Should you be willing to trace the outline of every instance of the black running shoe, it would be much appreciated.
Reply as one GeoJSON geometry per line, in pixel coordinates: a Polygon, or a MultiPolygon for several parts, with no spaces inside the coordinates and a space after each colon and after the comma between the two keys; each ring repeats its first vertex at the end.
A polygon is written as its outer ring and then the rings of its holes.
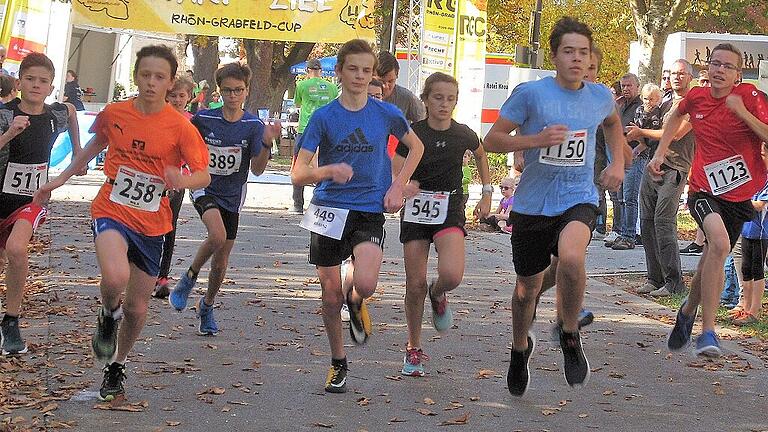
{"type": "Polygon", "coordinates": [[[520,352],[511,349],[510,363],[507,378],[508,390],[514,396],[522,397],[527,390],[530,382],[529,361],[531,355],[535,348],[536,338],[530,331],[527,338],[528,344],[527,350],[520,352]]]}
{"type": "Polygon", "coordinates": [[[350,333],[354,342],[359,345],[366,343],[369,336],[372,332],[372,323],[364,300],[357,304],[352,302],[350,298],[351,294],[351,289],[347,296],[347,302],[350,318],[350,333]]]}
{"type": "Polygon", "coordinates": [[[347,365],[334,363],[330,368],[327,375],[325,387],[325,392],[336,393],[345,393],[346,389],[347,365]]]}
{"type": "Polygon", "coordinates": [[[112,315],[107,315],[102,306],[98,318],[98,323],[96,331],[92,338],[92,347],[97,361],[106,363],[110,363],[112,360],[117,348],[117,342],[119,322],[122,318],[122,308],[120,308],[116,318],[112,315]]]}
{"type": "Polygon", "coordinates": [[[679,250],[680,255],[691,255],[695,256],[702,255],[703,251],[703,245],[699,245],[692,241],[689,245],[684,248],[679,250]]]}
{"type": "Polygon", "coordinates": [[[587,383],[590,375],[590,369],[589,364],[585,356],[578,332],[572,333],[564,332],[561,327],[560,332],[560,345],[562,349],[564,358],[564,375],[568,384],[573,387],[573,386],[587,383]]]}
{"type": "Polygon", "coordinates": [[[102,385],[99,392],[99,399],[103,401],[112,401],[118,396],[124,394],[124,389],[123,382],[126,378],[125,371],[125,366],[116,362],[110,364],[105,366],[103,370],[104,374],[102,385]]]}
{"type": "Polygon", "coordinates": [[[21,336],[18,318],[5,317],[0,325],[0,343],[2,355],[16,355],[26,353],[28,349],[26,344],[21,336]]]}

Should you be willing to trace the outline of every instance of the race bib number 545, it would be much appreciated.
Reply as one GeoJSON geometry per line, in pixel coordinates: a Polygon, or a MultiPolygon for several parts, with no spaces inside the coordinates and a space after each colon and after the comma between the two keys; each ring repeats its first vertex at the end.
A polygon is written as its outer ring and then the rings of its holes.
{"type": "Polygon", "coordinates": [[[444,223],[446,219],[450,194],[438,192],[431,193],[429,192],[422,192],[417,195],[407,200],[404,208],[403,221],[414,223],[432,225],[438,225],[444,223]]]}
{"type": "Polygon", "coordinates": [[[164,180],[160,177],[152,175],[123,166],[120,166],[110,195],[110,200],[116,203],[137,209],[152,212],[157,212],[165,189],[165,185],[164,180]]]}
{"type": "Polygon", "coordinates": [[[577,130],[575,131],[569,131],[564,141],[557,145],[540,149],[539,162],[544,164],[558,166],[572,167],[585,165],[586,146],[588,137],[587,130],[577,130]]]}

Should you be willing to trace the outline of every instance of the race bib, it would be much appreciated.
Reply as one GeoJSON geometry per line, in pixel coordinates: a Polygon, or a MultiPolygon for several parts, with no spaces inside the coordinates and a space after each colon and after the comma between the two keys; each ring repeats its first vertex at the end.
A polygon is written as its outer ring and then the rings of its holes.
{"type": "Polygon", "coordinates": [[[6,174],[4,179],[2,191],[5,193],[28,196],[33,196],[39,187],[47,182],[48,163],[34,164],[25,164],[9,162],[7,165],[6,174]]]}
{"type": "Polygon", "coordinates": [[[752,179],[750,172],[742,155],[736,155],[726,159],[704,166],[705,173],[711,190],[713,195],[719,195],[730,191],[748,182],[752,179]]]}
{"type": "Polygon", "coordinates": [[[310,204],[299,225],[303,228],[315,233],[338,240],[342,238],[349,210],[310,204]]]}
{"type": "Polygon", "coordinates": [[[539,162],[544,164],[569,167],[580,166],[585,166],[585,159],[587,139],[587,130],[577,130],[575,131],[569,131],[565,140],[560,144],[540,149],[539,162]]]}
{"type": "Polygon", "coordinates": [[[407,200],[404,207],[403,221],[414,223],[432,225],[438,225],[444,223],[446,219],[450,194],[443,192],[422,192],[417,195],[407,200]]]}
{"type": "Polygon", "coordinates": [[[208,145],[209,155],[209,173],[213,175],[218,175],[223,176],[230,175],[239,171],[242,159],[242,148],[234,146],[224,147],[219,147],[208,145]]]}
{"type": "Polygon", "coordinates": [[[163,178],[138,171],[124,166],[120,166],[117,173],[110,196],[110,200],[116,203],[144,211],[155,212],[159,210],[161,199],[165,190],[165,184],[163,178]]]}

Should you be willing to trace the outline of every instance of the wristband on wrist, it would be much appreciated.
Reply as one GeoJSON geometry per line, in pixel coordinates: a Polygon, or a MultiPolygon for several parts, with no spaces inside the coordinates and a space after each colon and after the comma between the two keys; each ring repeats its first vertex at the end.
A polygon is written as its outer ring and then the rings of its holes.
{"type": "Polygon", "coordinates": [[[494,189],[492,185],[488,184],[483,184],[482,189],[482,194],[493,194],[494,189]]]}

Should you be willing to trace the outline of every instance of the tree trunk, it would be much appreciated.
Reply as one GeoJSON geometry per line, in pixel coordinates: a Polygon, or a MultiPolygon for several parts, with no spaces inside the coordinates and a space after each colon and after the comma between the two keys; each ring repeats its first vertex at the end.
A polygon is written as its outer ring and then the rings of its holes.
{"type": "Polygon", "coordinates": [[[283,98],[286,91],[296,79],[290,72],[290,66],[306,60],[314,47],[315,43],[302,42],[293,44],[286,55],[286,42],[279,42],[244,40],[244,44],[248,63],[253,73],[250,88],[249,96],[246,102],[247,109],[253,112],[257,112],[258,108],[269,107],[271,117],[278,117],[281,111],[283,98]]]}
{"type": "Polygon", "coordinates": [[[194,61],[194,80],[198,83],[202,80],[206,80],[210,87],[206,102],[210,101],[210,95],[216,89],[215,74],[219,64],[219,58],[218,37],[200,36],[189,35],[188,39],[192,45],[192,50],[194,61]]]}
{"type": "Polygon", "coordinates": [[[381,0],[380,6],[381,17],[382,21],[381,26],[381,30],[378,41],[379,51],[390,51],[390,42],[393,29],[392,24],[393,4],[398,0],[381,0]]]}
{"type": "Polygon", "coordinates": [[[640,64],[638,70],[638,75],[641,83],[659,83],[663,66],[663,53],[667,38],[686,6],[688,0],[629,0],[636,31],[640,45],[640,64]]]}

